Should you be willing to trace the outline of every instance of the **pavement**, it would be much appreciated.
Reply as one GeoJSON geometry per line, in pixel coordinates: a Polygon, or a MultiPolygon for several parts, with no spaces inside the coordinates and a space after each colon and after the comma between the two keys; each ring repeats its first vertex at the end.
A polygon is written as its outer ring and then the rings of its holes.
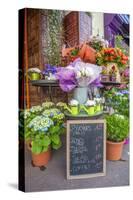
{"type": "Polygon", "coordinates": [[[105,187],[124,186],[128,186],[129,184],[129,146],[128,144],[124,145],[123,155],[122,156],[122,160],[120,161],[107,161],[106,164],[106,175],[107,176],[84,179],[68,180],[66,178],[66,140],[64,135],[62,139],[63,143],[62,147],[58,150],[51,152],[53,153],[52,158],[44,171],[42,171],[37,167],[32,167],[31,162],[31,152],[27,150],[25,152],[25,191],[28,192],[46,191],[59,190],[73,189],[98,188],[105,187]]]}

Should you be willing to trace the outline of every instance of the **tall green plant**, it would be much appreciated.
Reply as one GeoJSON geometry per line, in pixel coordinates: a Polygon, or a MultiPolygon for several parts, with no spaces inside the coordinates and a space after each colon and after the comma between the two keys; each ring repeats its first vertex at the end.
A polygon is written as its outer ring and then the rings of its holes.
{"type": "Polygon", "coordinates": [[[120,142],[127,138],[129,133],[129,120],[128,118],[121,115],[115,114],[111,115],[106,116],[107,132],[107,139],[114,142],[120,142]]]}

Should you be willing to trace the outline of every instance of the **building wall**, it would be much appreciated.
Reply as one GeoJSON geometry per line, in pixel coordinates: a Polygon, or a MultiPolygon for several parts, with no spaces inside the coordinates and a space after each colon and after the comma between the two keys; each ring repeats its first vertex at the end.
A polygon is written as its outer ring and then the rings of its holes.
{"type": "Polygon", "coordinates": [[[102,13],[95,12],[91,13],[92,15],[92,35],[96,36],[98,34],[102,37],[104,37],[104,14],[102,13]]]}

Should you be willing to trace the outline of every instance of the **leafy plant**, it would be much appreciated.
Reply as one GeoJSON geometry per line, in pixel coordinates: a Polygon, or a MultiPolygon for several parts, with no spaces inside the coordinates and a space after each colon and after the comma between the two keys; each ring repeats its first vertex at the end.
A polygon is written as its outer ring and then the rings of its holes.
{"type": "Polygon", "coordinates": [[[129,117],[129,93],[127,89],[126,90],[115,88],[110,89],[112,90],[108,90],[104,92],[104,96],[106,99],[106,105],[112,107],[114,110],[114,112],[125,116],[128,117],[129,117]]]}
{"type": "Polygon", "coordinates": [[[128,118],[121,115],[115,114],[111,115],[106,116],[107,130],[107,139],[114,142],[120,142],[127,138],[129,133],[129,120],[128,118]]]}
{"type": "Polygon", "coordinates": [[[53,149],[57,149],[60,148],[62,143],[61,142],[60,136],[63,132],[64,134],[64,115],[60,110],[56,108],[45,110],[44,109],[45,106],[47,107],[48,106],[55,105],[51,102],[47,102],[44,106],[44,103],[43,105],[44,107],[38,106],[33,106],[31,109],[23,111],[22,115],[24,120],[21,122],[25,121],[24,122],[22,125],[22,133],[24,132],[25,139],[28,141],[30,140],[31,142],[31,151],[36,154],[38,154],[42,152],[46,152],[50,146],[50,144],[53,149]]]}

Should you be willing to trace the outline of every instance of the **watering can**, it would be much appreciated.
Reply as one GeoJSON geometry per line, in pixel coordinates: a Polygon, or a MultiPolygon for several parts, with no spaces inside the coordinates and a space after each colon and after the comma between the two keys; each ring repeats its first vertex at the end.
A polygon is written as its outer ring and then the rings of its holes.
{"type": "Polygon", "coordinates": [[[101,108],[101,104],[96,104],[95,109],[95,111],[96,113],[101,111],[102,109],[101,108]]]}
{"type": "Polygon", "coordinates": [[[82,105],[81,108],[89,115],[94,115],[95,113],[95,106],[90,106],[82,105]]]}
{"type": "Polygon", "coordinates": [[[66,104],[65,108],[67,111],[73,115],[78,115],[79,113],[79,106],[75,105],[76,106],[72,105],[74,106],[69,105],[68,107],[66,104]]]}

